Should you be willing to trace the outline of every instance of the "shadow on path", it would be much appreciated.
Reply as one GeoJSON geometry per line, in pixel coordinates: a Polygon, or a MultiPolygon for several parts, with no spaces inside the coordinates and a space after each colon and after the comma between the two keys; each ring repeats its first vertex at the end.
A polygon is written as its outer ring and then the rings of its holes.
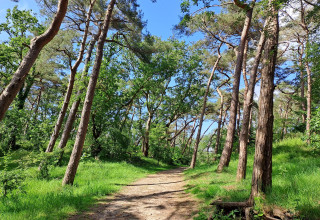
{"type": "Polygon", "coordinates": [[[150,175],[145,178],[139,180],[132,184],[125,186],[117,195],[100,200],[98,204],[89,211],[82,214],[73,216],[69,218],[70,220],[87,219],[99,219],[136,220],[166,220],[164,219],[185,220],[192,219],[193,215],[198,212],[197,201],[184,191],[185,187],[183,179],[183,173],[184,167],[171,170],[163,171],[156,174],[150,175]]]}

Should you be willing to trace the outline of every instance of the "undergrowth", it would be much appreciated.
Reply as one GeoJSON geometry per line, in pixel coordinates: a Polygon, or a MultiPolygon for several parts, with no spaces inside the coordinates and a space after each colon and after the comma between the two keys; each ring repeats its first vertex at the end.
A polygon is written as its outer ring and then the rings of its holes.
{"type": "MultiPolygon", "coordinates": [[[[300,219],[307,219],[313,220],[320,219],[320,156],[319,150],[309,147],[299,138],[290,138],[274,144],[273,149],[273,164],[272,191],[266,195],[266,198],[262,200],[263,209],[269,209],[275,207],[291,212],[300,219]]],[[[220,199],[224,201],[246,201],[250,194],[254,149],[249,147],[247,178],[241,182],[236,182],[236,177],[238,158],[238,154],[233,154],[229,167],[225,169],[223,173],[215,173],[217,164],[209,165],[201,165],[192,170],[190,169],[185,172],[187,183],[187,191],[194,194],[204,202],[199,216],[204,216],[197,219],[205,219],[214,214],[214,207],[208,205],[214,200],[220,199]]]]}

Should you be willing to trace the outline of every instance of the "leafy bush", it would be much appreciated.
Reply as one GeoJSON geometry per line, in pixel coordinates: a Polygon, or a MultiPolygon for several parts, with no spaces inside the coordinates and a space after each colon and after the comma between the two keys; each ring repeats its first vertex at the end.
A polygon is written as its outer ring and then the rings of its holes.
{"type": "Polygon", "coordinates": [[[18,194],[22,192],[23,192],[25,176],[24,177],[23,173],[21,169],[17,169],[10,171],[6,170],[2,170],[0,174],[0,195],[4,197],[6,197],[11,194],[15,193],[18,194]]]}
{"type": "Polygon", "coordinates": [[[10,170],[9,169],[8,165],[11,157],[11,153],[9,148],[9,152],[5,153],[3,159],[4,159],[3,168],[0,173],[0,195],[3,197],[7,197],[8,195],[16,193],[17,194],[23,192],[25,176],[22,171],[20,167],[10,170]]]}
{"type": "Polygon", "coordinates": [[[23,110],[19,110],[15,108],[7,112],[6,116],[2,122],[0,126],[0,135],[1,139],[0,148],[0,156],[2,156],[6,153],[9,152],[9,147],[11,150],[15,150],[20,147],[18,147],[17,140],[20,138],[16,136],[22,133],[23,122],[23,118],[22,116],[24,115],[23,110]]]}
{"type": "Polygon", "coordinates": [[[50,170],[51,170],[56,166],[58,162],[60,157],[61,151],[55,151],[53,152],[48,153],[42,152],[39,153],[41,154],[34,154],[31,156],[29,155],[28,159],[29,159],[26,163],[25,161],[25,166],[28,167],[38,166],[38,171],[36,177],[39,179],[44,179],[48,180],[50,177],[50,170]]]}
{"type": "Polygon", "coordinates": [[[311,146],[316,148],[320,148],[320,115],[320,108],[318,108],[313,116],[311,120],[311,136],[310,138],[311,142],[311,146]]]}
{"type": "Polygon", "coordinates": [[[176,165],[186,165],[190,163],[192,157],[192,153],[190,152],[186,152],[183,154],[182,155],[182,150],[180,148],[176,147],[174,150],[172,157],[173,160],[176,165]]]}
{"type": "MultiPolygon", "coordinates": [[[[110,128],[107,134],[103,135],[102,136],[98,138],[98,143],[96,143],[101,149],[100,156],[115,159],[122,159],[128,156],[127,152],[129,147],[131,143],[130,139],[127,135],[116,128],[110,128]]],[[[90,151],[94,150],[93,148],[98,146],[96,145],[92,145],[90,151]]]]}

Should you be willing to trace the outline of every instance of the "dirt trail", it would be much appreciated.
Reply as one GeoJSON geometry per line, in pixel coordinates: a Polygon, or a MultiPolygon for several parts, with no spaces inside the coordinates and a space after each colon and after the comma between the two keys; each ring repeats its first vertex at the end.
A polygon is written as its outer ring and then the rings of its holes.
{"type": "Polygon", "coordinates": [[[184,192],[183,168],[176,169],[160,172],[156,174],[150,175],[131,184],[126,186],[117,194],[100,201],[98,205],[90,210],[90,211],[80,215],[75,215],[68,219],[72,220],[85,219],[103,220],[107,219],[120,220],[183,220],[193,219],[193,215],[197,212],[198,206],[197,200],[193,198],[188,194],[184,192]]]}

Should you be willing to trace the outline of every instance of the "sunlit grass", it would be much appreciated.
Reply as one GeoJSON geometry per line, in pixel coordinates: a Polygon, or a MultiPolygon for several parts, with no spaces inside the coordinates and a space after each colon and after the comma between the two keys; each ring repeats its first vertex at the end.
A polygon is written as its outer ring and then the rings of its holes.
{"type": "MultiPolygon", "coordinates": [[[[297,138],[292,138],[274,144],[273,149],[273,178],[272,191],[266,197],[264,201],[266,206],[274,206],[281,207],[294,213],[302,218],[309,219],[320,219],[320,153],[314,149],[308,148],[302,140],[297,138]]],[[[225,172],[219,174],[215,172],[218,164],[198,166],[193,170],[188,170],[185,172],[188,183],[188,191],[195,194],[196,196],[204,201],[203,211],[209,213],[215,208],[209,205],[213,200],[221,199],[225,201],[246,201],[250,194],[251,180],[254,150],[254,148],[249,149],[247,179],[239,183],[236,180],[236,175],[238,159],[238,155],[234,154],[230,163],[229,167],[225,169],[225,172]]]]}
{"type": "Polygon", "coordinates": [[[136,163],[93,161],[82,161],[79,166],[77,175],[73,186],[62,187],[61,184],[66,167],[56,167],[50,170],[50,180],[42,180],[35,178],[37,171],[37,167],[30,168],[26,171],[28,176],[26,180],[25,193],[14,196],[10,196],[7,198],[0,198],[0,219],[22,219],[63,219],[70,215],[87,209],[99,199],[107,195],[118,191],[122,186],[127,184],[150,173],[170,168],[163,164],[158,165],[157,161],[150,159],[144,159],[136,163]]]}

